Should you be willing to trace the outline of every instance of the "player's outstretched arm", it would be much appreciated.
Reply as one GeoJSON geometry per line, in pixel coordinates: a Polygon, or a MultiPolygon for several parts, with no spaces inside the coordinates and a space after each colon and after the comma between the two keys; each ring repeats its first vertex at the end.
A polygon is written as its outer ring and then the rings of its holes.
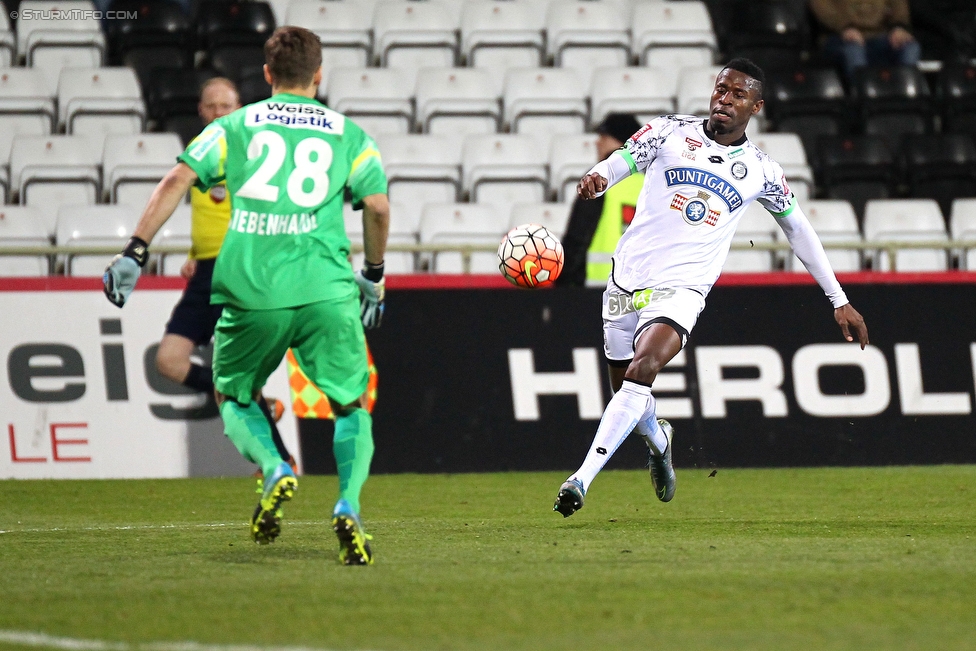
{"type": "Polygon", "coordinates": [[[179,162],[160,182],[155,189],[130,239],[121,253],[112,260],[103,275],[103,285],[106,296],[114,304],[121,308],[134,289],[142,268],[148,260],[148,247],[154,236],[174,211],[197,178],[196,174],[189,166],[179,162]]]}
{"type": "Polygon", "coordinates": [[[852,328],[862,350],[869,344],[869,339],[867,327],[863,318],[853,307],[849,302],[843,306],[839,307],[834,310],[834,317],[840,328],[845,339],[849,342],[854,342],[854,337],[851,332],[852,328]]]}
{"type": "Polygon", "coordinates": [[[364,268],[355,274],[355,280],[361,291],[361,317],[364,327],[368,329],[376,328],[380,325],[384,309],[385,290],[384,261],[389,229],[390,211],[387,194],[374,194],[366,196],[363,200],[364,250],[365,256],[364,268]]]}
{"type": "Polygon", "coordinates": [[[630,155],[625,148],[614,152],[606,159],[593,166],[580,180],[577,187],[577,194],[584,199],[592,199],[601,195],[608,189],[636,171],[636,167],[631,165],[630,155]]]}

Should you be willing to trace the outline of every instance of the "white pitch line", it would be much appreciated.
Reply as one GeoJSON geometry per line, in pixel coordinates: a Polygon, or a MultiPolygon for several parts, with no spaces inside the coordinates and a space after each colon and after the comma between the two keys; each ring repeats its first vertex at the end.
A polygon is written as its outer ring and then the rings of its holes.
{"type": "Polygon", "coordinates": [[[61,649],[72,651],[336,651],[336,650],[317,647],[208,644],[191,641],[132,643],[53,636],[35,632],[0,630],[0,641],[24,646],[61,649]]]}
{"type": "MultiPolygon", "coordinates": [[[[50,533],[92,531],[129,531],[152,530],[164,530],[169,529],[182,530],[202,528],[248,527],[247,521],[237,523],[214,523],[192,524],[142,525],[97,526],[79,527],[29,528],[18,529],[0,530],[0,534],[23,533],[50,533]]],[[[331,526],[330,521],[286,521],[287,526],[331,526]]]]}

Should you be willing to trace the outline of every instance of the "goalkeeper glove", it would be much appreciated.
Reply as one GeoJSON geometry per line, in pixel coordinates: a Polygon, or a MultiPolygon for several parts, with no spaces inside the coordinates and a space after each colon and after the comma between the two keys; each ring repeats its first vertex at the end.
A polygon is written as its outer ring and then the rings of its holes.
{"type": "Polygon", "coordinates": [[[148,259],[148,243],[137,237],[131,237],[121,254],[116,255],[103,274],[104,291],[109,301],[121,308],[124,304],[135,287],[140,274],[148,259]]]}
{"type": "Polygon", "coordinates": [[[356,273],[354,277],[361,293],[361,317],[363,325],[367,330],[379,327],[384,312],[385,282],[383,277],[384,263],[377,265],[366,262],[364,268],[356,273]]]}

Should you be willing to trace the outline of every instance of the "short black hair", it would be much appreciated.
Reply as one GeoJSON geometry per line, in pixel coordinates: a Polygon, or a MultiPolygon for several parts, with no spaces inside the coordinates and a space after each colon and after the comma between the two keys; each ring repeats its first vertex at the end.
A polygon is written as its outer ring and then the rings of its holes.
{"type": "Polygon", "coordinates": [[[732,69],[743,73],[757,81],[759,85],[758,92],[760,101],[763,97],[763,93],[765,85],[765,76],[763,71],[757,64],[746,58],[738,57],[731,60],[725,65],[723,69],[732,69]]]}

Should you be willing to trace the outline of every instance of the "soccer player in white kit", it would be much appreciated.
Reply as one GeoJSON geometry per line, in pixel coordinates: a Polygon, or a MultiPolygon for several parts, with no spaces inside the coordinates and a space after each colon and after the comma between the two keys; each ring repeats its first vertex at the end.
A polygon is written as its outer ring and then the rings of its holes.
{"type": "Polygon", "coordinates": [[[591,200],[628,175],[641,171],[646,175],[633,220],[621,238],[613,256],[613,267],[603,299],[604,344],[614,395],[604,413],[594,439],[581,467],[561,485],[553,508],[566,518],[582,507],[590,483],[629,434],[636,429],[648,445],[650,474],[658,499],[667,502],[674,496],[676,479],[671,460],[673,430],[668,422],[657,418],[651,387],[658,373],[684,346],[726,259],[739,220],[751,201],[759,200],[783,230],[793,250],[824,291],[834,308],[834,317],[847,341],[868,345],[868,333],[863,318],[850,304],[829,264],[821,242],[790,191],[781,167],[744,136],[750,118],[763,108],[763,70],[747,59],[732,59],[717,76],[710,103],[709,118],[669,115],[654,119],[632,136],[621,149],[593,167],[578,183],[578,196],[591,200]]]}

